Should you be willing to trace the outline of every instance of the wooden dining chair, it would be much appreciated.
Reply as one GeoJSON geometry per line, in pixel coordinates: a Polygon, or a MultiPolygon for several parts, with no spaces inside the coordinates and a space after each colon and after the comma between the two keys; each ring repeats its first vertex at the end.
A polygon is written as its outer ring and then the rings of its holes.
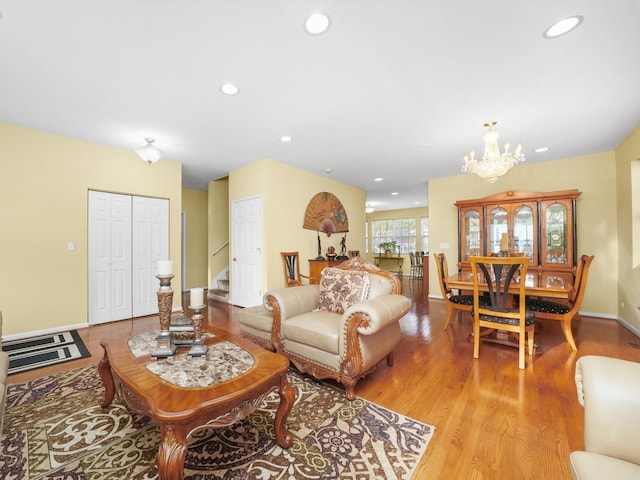
{"type": "Polygon", "coordinates": [[[479,346],[481,338],[481,327],[490,331],[505,332],[516,334],[518,338],[518,364],[520,369],[525,369],[525,339],[529,356],[533,356],[535,318],[534,313],[526,309],[526,297],[525,282],[519,280],[526,277],[529,263],[528,257],[482,257],[472,256],[470,260],[473,282],[473,297],[474,301],[472,313],[474,321],[473,329],[474,353],[474,358],[479,358],[479,346]],[[516,285],[518,301],[515,308],[510,289],[512,285],[516,285]],[[483,305],[480,300],[483,296],[489,299],[488,305],[483,305]]]}
{"type": "Polygon", "coordinates": [[[473,295],[457,295],[447,286],[446,281],[448,274],[448,267],[446,257],[444,253],[437,253],[435,257],[438,278],[442,296],[447,307],[447,314],[444,325],[444,329],[446,330],[453,319],[454,313],[458,314],[462,312],[469,312],[470,314],[473,304],[473,295]]]}
{"type": "Polygon", "coordinates": [[[299,261],[299,256],[298,252],[281,252],[286,287],[299,286],[303,285],[302,280],[303,278],[308,280],[310,277],[300,274],[299,261]]]}
{"type": "Polygon", "coordinates": [[[423,274],[422,257],[416,252],[410,252],[410,274],[412,279],[422,279],[423,274]]]}
{"type": "Polygon", "coordinates": [[[590,266],[595,256],[582,255],[578,261],[574,283],[574,288],[571,293],[569,299],[565,302],[552,301],[543,298],[527,297],[526,302],[526,308],[534,312],[536,318],[554,320],[562,322],[562,329],[566,339],[573,351],[577,351],[577,347],[573,335],[571,327],[572,320],[577,314],[581,305],[585,293],[590,266]]]}

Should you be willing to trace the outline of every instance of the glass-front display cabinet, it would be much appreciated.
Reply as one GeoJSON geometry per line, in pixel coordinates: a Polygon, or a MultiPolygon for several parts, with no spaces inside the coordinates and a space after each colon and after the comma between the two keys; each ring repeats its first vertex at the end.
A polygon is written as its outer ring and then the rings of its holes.
{"type": "Polygon", "coordinates": [[[461,243],[461,257],[468,263],[469,257],[480,255],[484,250],[484,244],[483,240],[484,236],[481,228],[482,220],[481,222],[482,209],[473,207],[462,209],[460,213],[461,223],[460,227],[461,229],[460,239],[465,243],[461,243]]]}
{"type": "Polygon", "coordinates": [[[469,257],[475,255],[526,255],[530,260],[530,269],[545,270],[569,270],[574,268],[577,260],[575,214],[576,200],[580,193],[577,189],[557,192],[524,192],[510,191],[479,199],[456,201],[459,213],[459,270],[469,270],[469,257]]]}

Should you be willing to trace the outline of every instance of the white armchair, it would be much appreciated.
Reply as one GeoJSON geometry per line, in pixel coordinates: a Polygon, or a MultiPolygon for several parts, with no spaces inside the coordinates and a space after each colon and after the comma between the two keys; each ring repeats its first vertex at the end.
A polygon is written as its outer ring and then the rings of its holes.
{"type": "Polygon", "coordinates": [[[575,378],[579,403],[584,407],[585,417],[584,440],[585,451],[571,452],[570,461],[573,480],[630,479],[640,479],[640,450],[638,443],[640,428],[640,363],[599,356],[585,356],[577,360],[575,378]]]}
{"type": "Polygon", "coordinates": [[[286,356],[301,371],[312,375],[317,378],[331,378],[345,385],[347,399],[355,399],[355,386],[358,380],[374,369],[379,362],[386,358],[388,366],[393,364],[393,351],[402,338],[398,321],[410,310],[411,301],[401,294],[401,283],[396,276],[364,261],[359,257],[354,257],[336,267],[328,268],[323,271],[319,285],[305,285],[269,291],[265,295],[266,308],[257,306],[240,314],[240,331],[253,340],[286,356]]]}

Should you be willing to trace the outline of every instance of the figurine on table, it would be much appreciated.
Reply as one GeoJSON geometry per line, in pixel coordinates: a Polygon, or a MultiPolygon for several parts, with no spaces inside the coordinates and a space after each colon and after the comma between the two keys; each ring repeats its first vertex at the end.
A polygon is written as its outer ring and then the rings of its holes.
{"type": "Polygon", "coordinates": [[[336,256],[335,248],[333,246],[329,246],[327,252],[327,256],[329,260],[334,260],[336,256]]]}

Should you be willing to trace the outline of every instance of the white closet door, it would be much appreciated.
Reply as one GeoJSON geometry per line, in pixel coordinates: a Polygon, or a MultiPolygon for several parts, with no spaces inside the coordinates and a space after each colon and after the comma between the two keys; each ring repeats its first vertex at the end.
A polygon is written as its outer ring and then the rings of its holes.
{"type": "Polygon", "coordinates": [[[263,259],[262,254],[263,232],[262,209],[262,196],[240,200],[233,200],[232,205],[232,288],[232,304],[246,307],[262,304],[262,277],[263,273],[262,266],[263,259]]]}
{"type": "Polygon", "coordinates": [[[131,317],[132,308],[131,297],[131,196],[90,191],[88,206],[89,219],[88,286],[89,294],[88,305],[89,309],[88,316],[89,324],[97,324],[131,317]]]}
{"type": "Polygon", "coordinates": [[[132,275],[133,317],[143,316],[158,313],[157,300],[157,291],[159,287],[159,282],[156,277],[158,260],[169,260],[168,246],[169,232],[169,200],[145,197],[133,197],[133,235],[132,239],[133,251],[132,260],[133,264],[132,275]]]}

